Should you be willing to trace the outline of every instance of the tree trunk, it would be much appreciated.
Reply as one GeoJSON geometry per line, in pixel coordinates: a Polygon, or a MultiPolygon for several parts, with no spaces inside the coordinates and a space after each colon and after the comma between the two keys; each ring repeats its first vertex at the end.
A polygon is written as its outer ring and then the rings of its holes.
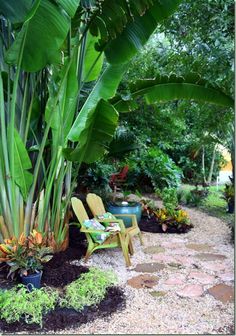
{"type": "Polygon", "coordinates": [[[205,173],[205,147],[203,144],[202,149],[202,169],[203,185],[205,186],[207,183],[205,173]]]}
{"type": "Polygon", "coordinates": [[[216,143],[213,149],[213,152],[212,157],[210,169],[207,182],[209,184],[211,183],[212,179],[213,172],[215,160],[216,154],[216,150],[217,146],[216,143]]]}

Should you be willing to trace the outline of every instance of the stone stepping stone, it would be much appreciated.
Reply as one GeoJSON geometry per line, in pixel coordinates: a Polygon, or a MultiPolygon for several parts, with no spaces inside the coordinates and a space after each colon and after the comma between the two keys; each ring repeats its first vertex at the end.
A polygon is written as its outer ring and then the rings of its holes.
{"type": "Polygon", "coordinates": [[[234,302],[234,287],[223,284],[218,284],[208,289],[208,293],[214,297],[215,299],[220,301],[223,303],[234,302]]]}
{"type": "Polygon", "coordinates": [[[153,254],[165,252],[165,249],[163,247],[157,246],[150,246],[145,248],[144,248],[143,252],[147,254],[153,254]]]}
{"type": "Polygon", "coordinates": [[[220,280],[227,281],[234,281],[234,273],[230,272],[226,272],[228,273],[224,273],[217,275],[222,279],[220,280]]]}
{"type": "Polygon", "coordinates": [[[167,263],[177,262],[176,261],[176,259],[172,256],[161,253],[160,253],[156,255],[154,254],[152,258],[156,261],[167,263]]]}
{"type": "Polygon", "coordinates": [[[211,250],[211,246],[210,246],[206,244],[202,244],[190,243],[191,244],[186,244],[186,247],[189,249],[191,249],[198,252],[207,252],[211,250]]]}
{"type": "Polygon", "coordinates": [[[177,262],[183,265],[184,266],[191,266],[194,262],[193,258],[185,256],[176,256],[175,258],[177,262]]]}
{"type": "Polygon", "coordinates": [[[199,297],[203,295],[204,291],[203,287],[200,285],[186,285],[184,288],[176,292],[176,294],[182,297],[186,297],[191,298],[199,297]]]}
{"type": "Polygon", "coordinates": [[[200,253],[196,255],[195,256],[195,257],[203,261],[217,261],[226,259],[226,256],[220,254],[204,253],[200,253]]]}
{"type": "Polygon", "coordinates": [[[167,285],[182,285],[184,284],[185,276],[182,274],[175,273],[177,274],[173,274],[162,284],[167,285]]]}
{"type": "Polygon", "coordinates": [[[168,248],[172,249],[179,248],[183,247],[183,244],[170,242],[164,242],[160,244],[162,245],[161,246],[165,247],[163,248],[168,248]]]}
{"type": "Polygon", "coordinates": [[[134,267],[134,271],[138,272],[147,273],[154,273],[159,271],[165,268],[165,265],[158,263],[144,263],[140,264],[137,264],[135,268],[134,267]]]}
{"type": "Polygon", "coordinates": [[[204,263],[203,269],[204,267],[206,270],[210,270],[215,272],[219,272],[227,269],[228,266],[224,263],[204,263]]]}
{"type": "Polygon", "coordinates": [[[130,286],[137,289],[146,288],[151,288],[157,285],[158,281],[158,277],[149,275],[147,274],[142,274],[128,280],[127,283],[130,286]]]}
{"type": "Polygon", "coordinates": [[[149,293],[151,294],[149,295],[151,295],[156,298],[165,296],[167,293],[168,292],[162,291],[153,291],[149,293]]]}
{"type": "Polygon", "coordinates": [[[195,255],[196,252],[192,251],[194,250],[190,250],[185,248],[175,248],[177,249],[173,249],[174,256],[175,255],[185,255],[183,256],[190,255],[195,255]]]}
{"type": "Polygon", "coordinates": [[[193,271],[189,273],[188,278],[189,279],[194,279],[198,280],[201,284],[210,284],[214,282],[215,281],[215,277],[210,275],[203,272],[195,271],[193,271]]]}

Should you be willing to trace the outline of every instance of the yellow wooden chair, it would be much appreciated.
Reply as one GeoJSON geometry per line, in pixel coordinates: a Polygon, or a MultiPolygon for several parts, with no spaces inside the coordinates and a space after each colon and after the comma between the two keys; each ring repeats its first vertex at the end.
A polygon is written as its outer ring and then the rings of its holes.
{"type": "MultiPolygon", "coordinates": [[[[106,213],[106,212],[102,199],[97,195],[93,193],[89,193],[86,198],[86,200],[92,213],[96,218],[106,213]]],[[[114,214],[114,216],[125,217],[130,217],[132,221],[132,223],[131,227],[127,228],[126,227],[126,232],[129,234],[130,238],[133,236],[138,234],[141,244],[143,245],[142,235],[138,226],[136,215],[132,214],[114,214]]],[[[133,249],[131,238],[130,239],[129,248],[131,254],[133,254],[133,249]]],[[[124,227],[125,227],[123,220],[122,222],[124,227]]]]}
{"type": "MultiPolygon", "coordinates": [[[[71,201],[73,210],[81,226],[80,231],[85,233],[88,242],[88,246],[87,251],[85,257],[85,262],[89,258],[94,251],[98,249],[112,248],[117,247],[121,247],[125,260],[127,266],[131,266],[129,254],[129,242],[130,238],[126,231],[125,227],[122,220],[115,220],[119,225],[122,231],[118,232],[112,232],[110,236],[101,244],[95,242],[91,235],[96,234],[103,233],[105,232],[101,230],[97,230],[87,229],[84,225],[84,221],[89,219],[89,218],[82,202],[82,201],[75,197],[72,197],[71,201]]],[[[104,220],[97,220],[101,223],[110,222],[110,220],[104,220]]],[[[114,223],[114,218],[113,221],[114,223]]]]}

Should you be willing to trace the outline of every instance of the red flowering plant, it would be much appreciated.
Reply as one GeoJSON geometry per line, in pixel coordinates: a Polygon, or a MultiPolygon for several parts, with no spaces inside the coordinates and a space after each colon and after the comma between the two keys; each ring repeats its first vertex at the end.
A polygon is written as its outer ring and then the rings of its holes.
{"type": "Polygon", "coordinates": [[[22,233],[19,238],[14,237],[10,239],[5,239],[4,244],[0,244],[0,262],[6,262],[10,268],[8,276],[12,278],[18,273],[21,275],[26,275],[30,274],[37,273],[43,268],[42,264],[49,261],[52,257],[52,248],[46,246],[46,242],[41,233],[35,230],[27,237],[22,233]]]}

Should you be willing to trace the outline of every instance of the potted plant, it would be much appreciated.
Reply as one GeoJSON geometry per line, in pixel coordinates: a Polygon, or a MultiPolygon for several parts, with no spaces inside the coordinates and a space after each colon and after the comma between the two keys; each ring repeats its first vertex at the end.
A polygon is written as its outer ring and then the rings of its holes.
{"type": "Polygon", "coordinates": [[[228,206],[228,212],[230,213],[234,213],[235,200],[234,196],[235,197],[234,185],[232,184],[227,184],[226,182],[225,187],[223,194],[224,194],[224,198],[227,202],[228,206]]]}
{"type": "Polygon", "coordinates": [[[17,275],[19,275],[23,284],[27,286],[30,291],[33,288],[40,288],[41,282],[43,263],[48,262],[52,257],[52,247],[46,247],[46,242],[41,233],[34,230],[27,238],[23,233],[18,239],[14,237],[10,239],[5,239],[4,244],[0,244],[0,261],[5,262],[10,268],[7,277],[11,277],[12,279],[17,275]]]}
{"type": "MultiPolygon", "coordinates": [[[[109,203],[106,210],[115,215],[122,214],[122,215],[126,214],[129,215],[133,214],[136,215],[137,221],[138,222],[140,221],[142,212],[142,207],[141,202],[137,201],[138,197],[137,196],[134,200],[129,196],[131,196],[130,192],[122,192],[123,196],[122,199],[118,198],[109,203]]],[[[121,219],[123,220],[126,227],[131,227],[132,225],[132,219],[129,217],[122,217],[121,219]]],[[[115,217],[119,218],[119,215],[115,217]]],[[[134,196],[136,195],[131,194],[134,196]]]]}

